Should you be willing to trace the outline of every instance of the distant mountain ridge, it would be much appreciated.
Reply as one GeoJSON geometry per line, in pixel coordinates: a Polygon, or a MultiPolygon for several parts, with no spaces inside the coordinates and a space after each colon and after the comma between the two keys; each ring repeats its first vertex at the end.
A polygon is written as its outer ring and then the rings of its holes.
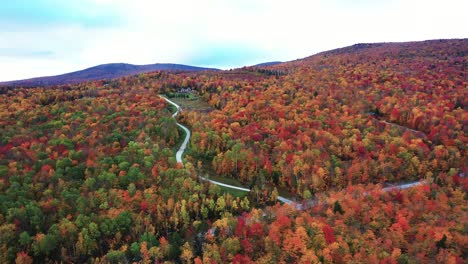
{"type": "Polygon", "coordinates": [[[60,85],[94,80],[109,79],[143,73],[162,70],[165,71],[199,71],[212,70],[217,71],[220,69],[199,67],[179,64],[164,63],[160,63],[144,65],[136,65],[124,63],[111,63],[109,64],[104,64],[73,72],[53,76],[39,77],[21,80],[17,80],[4,82],[0,82],[0,85],[13,86],[29,86],[27,87],[39,86],[60,85]]]}
{"type": "Polygon", "coordinates": [[[252,66],[255,67],[270,66],[271,66],[283,63],[284,62],[278,61],[271,61],[273,62],[268,62],[260,63],[252,66]]]}

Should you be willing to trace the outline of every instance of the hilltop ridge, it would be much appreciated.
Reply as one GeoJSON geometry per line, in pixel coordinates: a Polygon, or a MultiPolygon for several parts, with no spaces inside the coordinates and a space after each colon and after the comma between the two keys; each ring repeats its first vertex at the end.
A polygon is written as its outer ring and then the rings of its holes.
{"type": "Polygon", "coordinates": [[[21,80],[17,80],[4,82],[0,82],[0,85],[17,86],[25,86],[29,87],[38,86],[42,86],[59,85],[76,83],[95,80],[109,79],[133,75],[143,73],[162,70],[165,71],[171,71],[175,72],[180,71],[201,71],[212,70],[216,71],[219,69],[212,68],[208,68],[179,64],[165,63],[161,63],[142,65],[136,65],[125,63],[110,63],[91,67],[86,69],[68,73],[52,76],[39,77],[21,80]]]}

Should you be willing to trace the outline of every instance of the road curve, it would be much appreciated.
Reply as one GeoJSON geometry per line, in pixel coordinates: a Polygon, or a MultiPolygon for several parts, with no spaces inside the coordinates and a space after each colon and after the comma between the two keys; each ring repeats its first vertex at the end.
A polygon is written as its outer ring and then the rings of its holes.
{"type": "Polygon", "coordinates": [[[205,181],[207,181],[213,184],[229,188],[242,191],[248,192],[252,191],[250,189],[241,187],[234,186],[220,182],[213,180],[208,179],[202,176],[199,177],[199,178],[205,181]]]}
{"type": "MultiPolygon", "coordinates": [[[[293,207],[297,210],[304,210],[316,206],[321,202],[316,199],[312,199],[299,202],[294,201],[278,195],[278,200],[293,207]]],[[[184,165],[182,157],[184,153],[190,139],[191,135],[191,131],[186,127],[182,125],[176,121],[176,124],[186,132],[186,136],[184,140],[176,154],[176,161],[184,165]]],[[[386,192],[394,190],[401,190],[418,186],[428,183],[425,181],[415,181],[409,183],[399,184],[381,189],[386,192]]],[[[251,190],[247,188],[239,187],[223,183],[218,181],[212,180],[202,176],[198,176],[201,180],[210,182],[210,183],[232,189],[241,191],[250,192],[251,190]]],[[[175,103],[164,96],[160,95],[160,97],[167,101],[169,103],[176,107],[176,112],[171,116],[174,118],[180,113],[181,107],[175,103]]],[[[367,193],[362,194],[367,196],[367,193]]],[[[383,122],[387,123],[386,121],[383,122]]]]}
{"type": "Polygon", "coordinates": [[[178,123],[176,124],[186,132],[186,136],[184,140],[176,154],[176,161],[183,164],[181,165],[184,165],[182,158],[184,152],[189,141],[191,134],[190,130],[184,126],[178,123]]]}
{"type": "MultiPolygon", "coordinates": [[[[186,132],[186,136],[184,140],[176,154],[176,161],[181,164],[184,165],[182,157],[188,144],[189,140],[190,140],[191,134],[190,130],[186,127],[177,122],[175,123],[186,132]]],[[[176,112],[171,116],[174,118],[180,113],[181,109],[181,107],[165,97],[160,95],[160,97],[167,101],[169,103],[175,106],[176,108],[176,112]]]]}
{"type": "Polygon", "coordinates": [[[383,189],[384,191],[401,190],[402,190],[418,186],[422,185],[427,184],[427,181],[423,180],[424,181],[415,181],[413,182],[396,185],[384,188],[383,189]]]}
{"type": "MultiPolygon", "coordinates": [[[[184,153],[190,139],[191,134],[190,130],[186,127],[177,122],[176,124],[186,132],[186,136],[184,140],[176,154],[176,161],[181,164],[184,165],[182,157],[183,153],[184,153]]],[[[199,176],[200,180],[207,181],[213,184],[236,190],[244,191],[246,192],[250,192],[251,190],[247,188],[239,187],[212,180],[206,178],[202,176],[199,176]]],[[[159,96],[169,103],[176,107],[176,111],[172,116],[174,119],[180,113],[181,109],[181,107],[177,104],[165,97],[161,95],[159,96]]],[[[278,200],[284,203],[291,205],[296,206],[296,202],[281,196],[278,196],[278,200]]]]}

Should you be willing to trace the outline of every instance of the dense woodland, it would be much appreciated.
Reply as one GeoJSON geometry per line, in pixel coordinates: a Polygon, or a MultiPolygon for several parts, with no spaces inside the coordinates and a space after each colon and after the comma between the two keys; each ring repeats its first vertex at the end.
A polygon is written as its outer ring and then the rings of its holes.
{"type": "Polygon", "coordinates": [[[468,39],[391,44],[362,44],[318,54],[301,60],[265,67],[252,67],[220,72],[177,73],[157,72],[111,80],[42,88],[0,87],[0,263],[80,263],[171,262],[198,263],[319,263],[424,263],[431,262],[462,263],[467,257],[467,172],[468,114],[467,65],[468,39]],[[183,111],[177,120],[193,130],[184,168],[175,161],[175,152],[185,135],[171,116],[173,110],[159,95],[188,87],[211,106],[211,111],[183,111]],[[237,197],[197,178],[205,166],[218,175],[237,180],[253,190],[248,196],[237,197]],[[314,199],[318,205],[302,210],[275,203],[280,188],[299,201],[314,199]],[[424,179],[427,184],[407,190],[382,191],[383,186],[424,179]]]}

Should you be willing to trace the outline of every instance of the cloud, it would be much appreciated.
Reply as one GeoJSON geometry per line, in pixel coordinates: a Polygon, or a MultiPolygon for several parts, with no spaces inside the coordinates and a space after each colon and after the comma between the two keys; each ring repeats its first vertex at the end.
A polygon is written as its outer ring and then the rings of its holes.
{"type": "Polygon", "coordinates": [[[174,0],[168,1],[142,0],[16,0],[3,2],[0,11],[0,81],[46,75],[58,74],[109,62],[125,62],[137,64],[168,62],[231,68],[267,61],[280,60],[285,61],[308,56],[318,52],[363,42],[404,41],[444,38],[462,38],[468,36],[464,12],[468,6],[465,0],[447,0],[443,1],[429,0],[384,0],[380,1],[362,0],[351,1],[345,0],[227,0],[223,1],[209,0],[174,0]]]}
{"type": "Polygon", "coordinates": [[[16,0],[14,1],[5,1],[0,10],[0,23],[15,27],[22,26],[37,25],[56,25],[73,24],[91,27],[102,26],[108,26],[117,25],[120,19],[116,12],[111,8],[105,8],[106,6],[97,3],[91,0],[69,0],[65,1],[57,0],[16,0]]]}
{"type": "Polygon", "coordinates": [[[13,48],[0,48],[0,57],[12,57],[10,58],[27,57],[27,58],[31,57],[35,58],[36,57],[50,57],[54,55],[54,52],[49,50],[21,50],[13,48]]]}

